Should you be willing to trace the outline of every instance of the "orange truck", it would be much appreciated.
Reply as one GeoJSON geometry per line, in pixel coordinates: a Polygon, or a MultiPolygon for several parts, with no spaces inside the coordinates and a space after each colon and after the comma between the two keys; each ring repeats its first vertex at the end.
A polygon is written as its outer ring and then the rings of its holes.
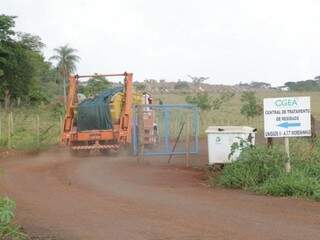
{"type": "MultiPolygon", "coordinates": [[[[93,150],[97,150],[101,152],[109,152],[110,149],[117,151],[122,146],[127,146],[131,144],[132,138],[132,122],[133,118],[132,109],[134,101],[134,96],[138,95],[133,92],[133,74],[125,72],[121,74],[82,75],[84,76],[74,75],[69,76],[69,86],[66,109],[66,113],[63,128],[61,132],[61,142],[65,145],[69,146],[72,153],[78,154],[79,153],[87,153],[93,150]],[[98,76],[109,78],[112,77],[124,77],[123,91],[121,94],[121,108],[119,111],[117,118],[112,120],[112,126],[108,129],[95,129],[90,128],[85,130],[81,130],[77,121],[77,109],[79,104],[78,97],[78,87],[79,79],[95,77],[98,76]]],[[[154,115],[151,110],[144,113],[146,121],[145,127],[150,129],[145,129],[146,132],[154,132],[150,128],[150,122],[154,123],[154,115]]],[[[141,96],[141,104],[147,104],[143,100],[145,97],[141,96]]],[[[112,104],[106,104],[106,109],[107,107],[109,112],[112,104]]],[[[153,141],[152,137],[147,141],[153,141]]]]}

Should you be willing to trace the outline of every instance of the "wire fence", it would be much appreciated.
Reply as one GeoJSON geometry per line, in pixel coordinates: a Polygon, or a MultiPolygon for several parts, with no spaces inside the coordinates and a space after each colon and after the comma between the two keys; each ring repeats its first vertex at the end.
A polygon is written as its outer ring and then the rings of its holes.
{"type": "MultiPolygon", "coordinates": [[[[59,142],[63,119],[62,113],[56,113],[51,110],[46,111],[42,108],[41,110],[31,109],[24,109],[16,108],[9,112],[7,112],[0,108],[0,148],[19,149],[32,149],[44,147],[60,143],[59,142]]],[[[263,116],[259,116],[252,118],[247,118],[237,113],[233,113],[221,111],[217,112],[212,111],[206,112],[205,111],[200,113],[199,127],[198,132],[200,138],[206,137],[205,130],[210,126],[249,126],[257,129],[258,134],[262,135],[264,130],[264,123],[263,116]]],[[[170,112],[170,117],[167,121],[163,121],[164,115],[164,111],[159,108],[155,113],[158,131],[158,138],[160,143],[164,142],[166,132],[168,132],[170,140],[175,139],[178,135],[182,125],[186,120],[191,113],[186,109],[174,110],[170,112]]],[[[317,120],[315,126],[316,132],[320,132],[320,125],[317,120]]],[[[185,134],[186,127],[182,133],[182,139],[185,134]]]]}
{"type": "MultiPolygon", "coordinates": [[[[49,111],[41,111],[39,112],[27,110],[15,109],[13,111],[7,112],[0,110],[0,147],[12,149],[27,149],[43,147],[59,143],[62,124],[63,116],[59,114],[55,114],[49,111]]],[[[259,132],[263,132],[263,117],[261,116],[249,119],[238,116],[236,117],[231,114],[214,114],[206,112],[202,112],[200,118],[200,123],[199,136],[204,138],[206,128],[209,126],[224,126],[235,125],[248,126],[257,128],[259,132]]],[[[188,116],[188,110],[181,110],[179,111],[173,111],[170,116],[170,124],[163,126],[165,122],[161,120],[163,117],[163,111],[156,111],[156,115],[155,117],[158,124],[159,134],[159,140],[163,138],[162,134],[167,129],[171,136],[177,136],[182,124],[188,116]]]]}
{"type": "Polygon", "coordinates": [[[49,112],[38,112],[17,110],[8,112],[2,111],[0,113],[0,146],[4,148],[13,149],[32,149],[39,148],[59,143],[62,121],[62,116],[58,116],[53,114],[49,112]]]}

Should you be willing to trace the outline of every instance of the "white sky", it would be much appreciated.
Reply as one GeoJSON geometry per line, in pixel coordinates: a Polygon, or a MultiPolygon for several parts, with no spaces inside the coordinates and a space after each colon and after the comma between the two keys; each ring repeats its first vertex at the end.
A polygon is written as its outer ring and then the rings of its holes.
{"type": "Polygon", "coordinates": [[[101,73],[105,72],[114,73],[129,71],[133,72],[135,80],[141,81],[146,78],[165,79],[173,81],[179,79],[188,80],[187,74],[198,76],[210,76],[209,82],[219,84],[233,84],[241,82],[262,81],[268,82],[276,86],[288,81],[305,80],[320,75],[320,0],[172,0],[7,0],[1,0],[0,7],[2,13],[19,16],[16,20],[16,30],[39,35],[46,45],[45,54],[48,57],[52,55],[52,49],[67,43],[78,50],[82,60],[78,67],[78,74],[101,73]]]}

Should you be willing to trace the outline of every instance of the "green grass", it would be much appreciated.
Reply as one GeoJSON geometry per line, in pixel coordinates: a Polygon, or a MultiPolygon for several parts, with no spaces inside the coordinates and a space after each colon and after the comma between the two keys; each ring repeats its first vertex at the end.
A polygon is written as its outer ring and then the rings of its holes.
{"type": "MultiPolygon", "coordinates": [[[[60,117],[63,117],[62,112],[62,107],[57,104],[49,104],[36,107],[29,107],[15,108],[12,110],[13,114],[13,131],[11,135],[11,148],[16,149],[35,149],[44,148],[59,143],[60,128],[60,117]],[[39,114],[40,124],[40,138],[38,143],[36,119],[39,114]]],[[[263,115],[252,119],[248,119],[240,114],[241,103],[240,98],[242,93],[236,93],[232,98],[223,104],[219,110],[201,111],[200,124],[200,136],[205,138],[205,131],[208,126],[213,125],[245,125],[257,128],[260,135],[263,131],[263,115]]],[[[268,97],[301,96],[311,96],[312,112],[316,119],[320,119],[320,108],[316,106],[316,102],[320,102],[320,94],[317,92],[291,92],[269,91],[260,91],[256,93],[262,104],[263,98],[268,97]]],[[[166,93],[152,96],[156,104],[160,97],[165,104],[176,103],[185,103],[185,98],[189,93],[166,93]]],[[[0,108],[0,147],[4,148],[8,148],[8,121],[7,114],[0,108]]],[[[170,127],[170,132],[172,136],[176,136],[181,126],[181,123],[185,121],[186,117],[186,113],[182,111],[180,112],[176,111],[172,113],[170,127]]],[[[219,93],[208,93],[215,98],[222,95],[219,93]]]]}
{"type": "Polygon", "coordinates": [[[25,240],[27,240],[27,236],[22,230],[21,226],[13,223],[14,216],[15,216],[14,212],[16,206],[14,201],[6,197],[2,198],[0,198],[0,239],[25,240]]]}
{"type": "MultiPolygon", "coordinates": [[[[248,119],[244,116],[240,114],[241,103],[240,99],[241,97],[241,93],[236,93],[230,100],[222,104],[222,107],[218,110],[213,110],[202,112],[200,130],[200,135],[205,136],[204,132],[207,127],[211,125],[245,125],[257,128],[261,133],[263,130],[263,116],[256,117],[252,119],[248,119]]],[[[256,92],[256,94],[262,104],[263,98],[272,97],[300,96],[311,96],[311,107],[313,116],[317,119],[320,119],[320,109],[317,105],[320,101],[320,96],[319,92],[284,92],[273,90],[267,91],[260,91],[256,92]]],[[[163,100],[164,104],[177,103],[185,103],[185,99],[188,94],[184,93],[179,94],[171,93],[156,95],[154,97],[155,103],[159,97],[163,100]]],[[[211,93],[209,94],[215,98],[222,95],[219,93],[211,93]]]]}
{"type": "Polygon", "coordinates": [[[30,107],[16,108],[12,109],[12,119],[10,122],[9,114],[1,110],[0,115],[0,147],[5,148],[9,148],[21,150],[32,150],[45,148],[58,143],[59,142],[60,128],[60,117],[62,117],[60,110],[58,112],[55,107],[51,105],[45,105],[47,106],[30,107]],[[12,125],[11,130],[11,134],[9,131],[9,124],[12,125]]]}
{"type": "Polygon", "coordinates": [[[252,191],[263,194],[277,196],[292,196],[320,200],[320,141],[318,141],[312,149],[307,139],[293,141],[291,145],[291,157],[292,171],[289,173],[285,173],[284,164],[287,158],[282,147],[278,147],[268,148],[264,146],[258,146],[254,148],[246,148],[241,154],[238,160],[230,164],[226,165],[218,177],[209,177],[209,183],[213,185],[217,184],[225,187],[242,189],[252,191]]]}

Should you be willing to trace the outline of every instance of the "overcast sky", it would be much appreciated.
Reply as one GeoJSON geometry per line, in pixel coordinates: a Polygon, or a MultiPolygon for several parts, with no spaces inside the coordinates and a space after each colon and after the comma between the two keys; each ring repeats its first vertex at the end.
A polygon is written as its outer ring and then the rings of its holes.
{"type": "Polygon", "coordinates": [[[81,61],[78,67],[78,74],[133,71],[135,80],[141,81],[147,78],[174,80],[188,80],[187,74],[198,76],[208,76],[211,83],[224,84],[233,84],[241,82],[264,81],[277,86],[287,81],[305,80],[320,75],[320,0],[166,0],[2,0],[0,6],[3,13],[18,16],[16,20],[16,30],[35,34],[40,36],[46,45],[45,54],[48,58],[53,53],[52,49],[67,43],[79,50],[81,61]]]}

